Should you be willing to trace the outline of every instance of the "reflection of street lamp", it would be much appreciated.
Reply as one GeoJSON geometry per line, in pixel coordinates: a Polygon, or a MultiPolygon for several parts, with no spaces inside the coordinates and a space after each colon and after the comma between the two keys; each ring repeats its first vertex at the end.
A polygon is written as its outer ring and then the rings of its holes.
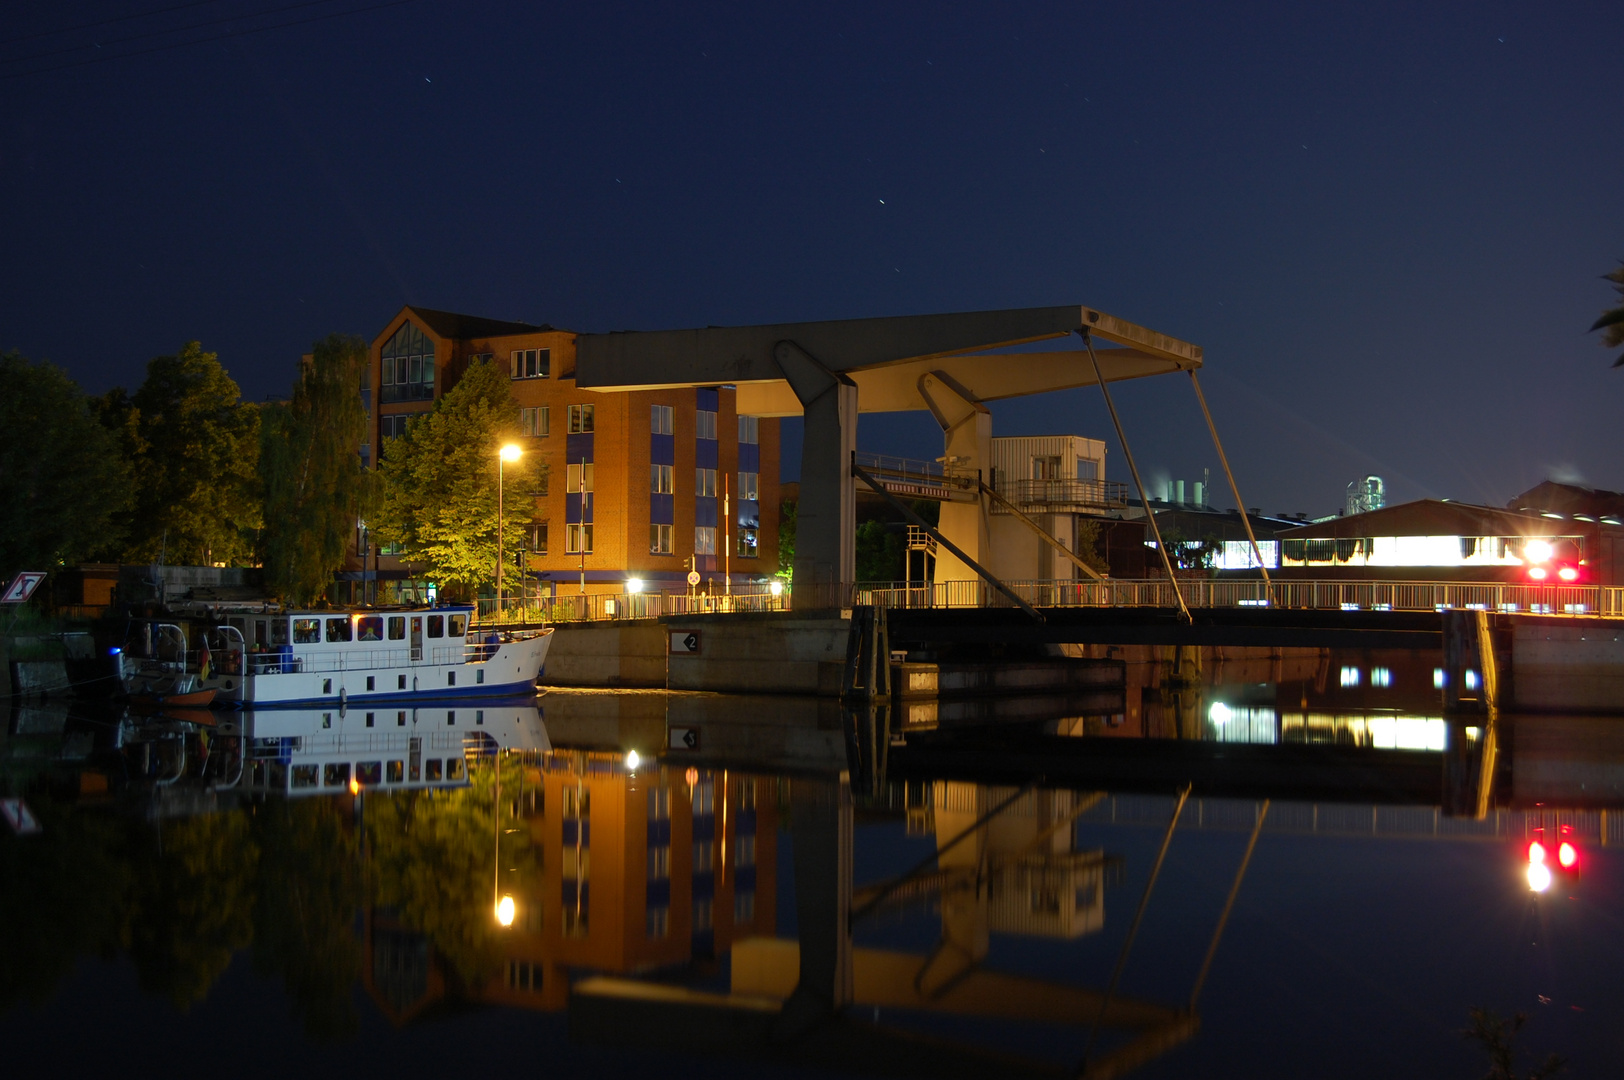
{"type": "Polygon", "coordinates": [[[511,895],[500,895],[499,890],[500,866],[500,781],[501,749],[493,755],[494,780],[493,813],[493,907],[496,920],[501,927],[508,927],[513,924],[515,913],[515,904],[511,895]]]}
{"type": "Polygon", "coordinates": [[[503,544],[503,526],[504,466],[506,462],[519,460],[523,450],[516,444],[508,443],[501,447],[499,453],[498,520],[498,555],[496,573],[496,586],[497,612],[499,617],[502,610],[503,570],[504,557],[503,544]]]}

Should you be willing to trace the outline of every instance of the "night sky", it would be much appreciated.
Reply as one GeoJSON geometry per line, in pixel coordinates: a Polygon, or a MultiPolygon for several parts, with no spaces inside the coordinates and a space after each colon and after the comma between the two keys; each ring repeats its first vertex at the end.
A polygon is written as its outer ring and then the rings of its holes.
{"type": "MultiPolygon", "coordinates": [[[[288,393],[296,357],[332,330],[373,337],[404,302],[592,332],[1084,303],[1204,346],[1206,385],[1248,502],[1271,512],[1331,513],[1357,475],[1384,475],[1392,502],[1426,496],[1499,503],[1548,476],[1624,490],[1619,419],[1624,377],[1586,327],[1617,297],[1599,277],[1624,258],[1624,6],[1597,4],[1360,5],[657,5],[248,0],[14,0],[0,32],[0,347],[62,364],[91,392],[140,382],[145,361],[195,338],[217,352],[251,399],[288,393]]],[[[1128,434],[1147,474],[1193,479],[1219,468],[1185,379],[1122,388],[1128,434]]],[[[995,434],[1108,433],[1099,393],[1077,391],[996,407],[995,434]]],[[[864,417],[861,446],[926,458],[942,452],[927,414],[864,417]]],[[[1127,479],[1113,444],[1109,475],[1127,479]]]]}

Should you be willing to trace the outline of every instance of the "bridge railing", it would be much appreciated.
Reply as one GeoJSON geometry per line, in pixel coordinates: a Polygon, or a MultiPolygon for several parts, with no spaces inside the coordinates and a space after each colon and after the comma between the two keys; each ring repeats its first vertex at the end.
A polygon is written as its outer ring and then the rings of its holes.
{"type": "MultiPolygon", "coordinates": [[[[1042,512],[1049,509],[1071,506],[1092,508],[1126,506],[1127,486],[1118,482],[1078,479],[1023,479],[1001,481],[997,487],[998,493],[1021,510],[1029,512],[1042,512]]],[[[996,501],[991,508],[993,513],[1007,513],[996,501]]]]}

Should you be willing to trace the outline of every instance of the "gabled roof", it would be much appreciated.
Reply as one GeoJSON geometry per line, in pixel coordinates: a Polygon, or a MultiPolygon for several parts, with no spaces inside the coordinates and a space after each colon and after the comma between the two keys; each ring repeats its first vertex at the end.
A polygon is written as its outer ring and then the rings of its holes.
{"type": "Polygon", "coordinates": [[[1320,539],[1386,536],[1550,536],[1575,535],[1574,529],[1585,530],[1581,523],[1544,517],[1538,513],[1528,513],[1471,504],[1429,499],[1420,500],[1277,532],[1279,539],[1320,539]]]}
{"type": "Polygon", "coordinates": [[[555,328],[547,324],[538,325],[494,319],[409,305],[405,309],[442,339],[462,340],[551,331],[555,328]]]}

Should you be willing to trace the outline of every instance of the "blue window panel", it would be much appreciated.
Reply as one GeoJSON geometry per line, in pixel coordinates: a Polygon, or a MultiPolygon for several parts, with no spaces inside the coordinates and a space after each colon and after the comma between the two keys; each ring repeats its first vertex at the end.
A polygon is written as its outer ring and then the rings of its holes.
{"type": "Polygon", "coordinates": [[[718,453],[719,445],[718,440],[696,439],[696,467],[705,468],[718,468],[718,453]]]}
{"type": "Polygon", "coordinates": [[[578,464],[584,461],[589,462],[594,462],[594,433],[589,433],[567,434],[566,447],[566,464],[578,464]]]}
{"type": "Polygon", "coordinates": [[[651,821],[647,822],[647,836],[649,845],[656,847],[670,844],[671,823],[669,818],[651,821]]]}
{"type": "Polygon", "coordinates": [[[569,846],[574,846],[577,841],[577,833],[580,833],[579,839],[582,846],[588,846],[590,842],[590,822],[586,822],[583,828],[577,829],[581,824],[578,819],[565,818],[562,822],[562,842],[569,846]]]}
{"type": "Polygon", "coordinates": [[[708,869],[703,872],[694,873],[692,879],[692,896],[697,899],[715,898],[715,876],[713,871],[708,869]]]}
{"type": "Polygon", "coordinates": [[[651,464],[674,464],[675,460],[674,451],[674,436],[667,434],[653,434],[651,438],[651,464]]]}
{"type": "Polygon", "coordinates": [[[697,932],[692,935],[692,948],[694,953],[701,956],[707,956],[714,953],[714,929],[708,929],[703,931],[697,932]]]}
{"type": "Polygon", "coordinates": [[[648,882],[646,888],[647,905],[651,907],[670,906],[670,879],[666,878],[648,882]]]}
{"type": "Polygon", "coordinates": [[[583,522],[583,498],[581,493],[566,494],[566,524],[578,524],[583,522]]]}
{"type": "Polygon", "coordinates": [[[651,494],[650,515],[650,523],[661,524],[674,524],[674,494],[651,494]]]}
{"type": "Polygon", "coordinates": [[[757,867],[753,866],[735,868],[735,894],[755,891],[756,877],[757,867]]]}
{"type": "Polygon", "coordinates": [[[577,906],[577,899],[584,909],[588,904],[589,882],[578,882],[573,879],[565,879],[562,884],[562,898],[564,905],[571,907],[577,906]]]}
{"type": "Polygon", "coordinates": [[[739,834],[753,834],[756,830],[756,810],[740,810],[736,829],[739,834]]]}
{"type": "Polygon", "coordinates": [[[586,523],[592,523],[595,519],[594,511],[595,499],[595,492],[584,493],[584,502],[583,521],[586,523]]]}
{"type": "Polygon", "coordinates": [[[714,839],[715,833],[715,815],[702,815],[692,818],[692,836],[695,841],[714,839]]]}
{"type": "Polygon", "coordinates": [[[715,389],[702,389],[696,389],[696,408],[703,411],[719,411],[719,391],[715,389]]]}
{"type": "Polygon", "coordinates": [[[753,500],[746,500],[738,503],[738,524],[747,527],[759,527],[759,503],[753,500]]]}
{"type": "Polygon", "coordinates": [[[716,527],[718,523],[718,499],[711,497],[698,497],[695,501],[695,526],[716,527]]]}
{"type": "Polygon", "coordinates": [[[741,443],[738,447],[739,471],[744,472],[760,472],[760,449],[758,444],[741,443]]]}

